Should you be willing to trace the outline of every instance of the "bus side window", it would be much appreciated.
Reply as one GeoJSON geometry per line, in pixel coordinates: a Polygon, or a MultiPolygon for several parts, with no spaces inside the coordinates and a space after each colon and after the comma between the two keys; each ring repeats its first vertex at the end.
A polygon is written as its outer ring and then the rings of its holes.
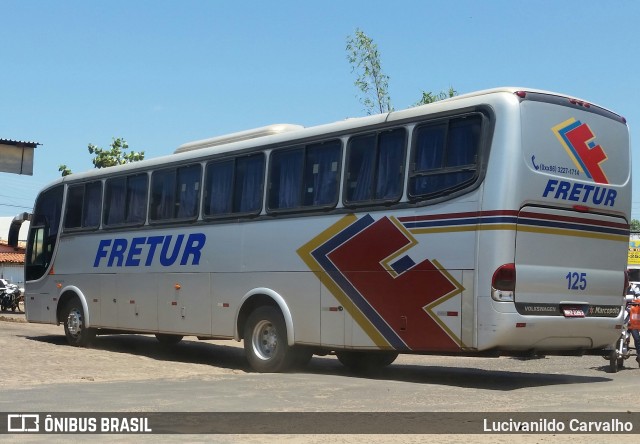
{"type": "Polygon", "coordinates": [[[126,186],[126,178],[120,178],[107,180],[106,191],[106,204],[104,221],[106,225],[114,225],[123,223],[125,219],[125,208],[126,186]]]}
{"type": "Polygon", "coordinates": [[[82,224],[82,228],[97,228],[100,223],[100,219],[102,200],[102,182],[100,181],[85,184],[85,198],[83,203],[82,224]]]}
{"type": "Polygon", "coordinates": [[[85,189],[84,185],[78,185],[76,186],[70,186],[67,192],[66,209],[65,213],[64,226],[65,229],[82,228],[82,210],[84,199],[85,189]]]}
{"type": "Polygon", "coordinates": [[[479,114],[451,120],[421,126],[416,129],[411,175],[409,185],[409,195],[413,197],[427,197],[440,195],[448,191],[454,191],[473,182],[476,177],[482,118],[479,114]]]}
{"type": "Polygon", "coordinates": [[[338,139],[325,142],[316,143],[297,148],[277,150],[272,153],[270,166],[268,210],[311,210],[315,208],[328,208],[336,205],[338,196],[338,185],[342,144],[338,139]]]}
{"type": "Polygon", "coordinates": [[[262,207],[262,200],[264,185],[264,156],[261,152],[260,154],[242,157],[236,160],[236,167],[234,189],[233,211],[237,213],[257,213],[261,211],[262,207]]]}
{"type": "Polygon", "coordinates": [[[232,213],[232,190],[234,170],[234,159],[229,160],[213,162],[208,164],[206,168],[205,187],[205,195],[204,212],[205,216],[214,216],[232,213]]]}
{"type": "Polygon", "coordinates": [[[146,173],[111,179],[106,181],[105,213],[104,217],[105,225],[132,224],[144,224],[146,217],[147,187],[148,177],[146,173]]]}
{"type": "Polygon", "coordinates": [[[273,210],[292,209],[300,207],[302,202],[302,198],[301,194],[304,164],[304,152],[303,148],[297,148],[274,151],[271,156],[270,173],[269,209],[273,210]]]}
{"type": "Polygon", "coordinates": [[[341,148],[341,142],[336,140],[331,142],[308,145],[306,152],[306,161],[304,179],[304,206],[326,206],[333,205],[337,202],[339,171],[341,148]]]}
{"type": "Polygon", "coordinates": [[[95,228],[99,226],[102,195],[102,183],[99,181],[73,186],[68,187],[64,225],[64,229],[75,229],[84,228],[88,229],[95,228]]]}
{"type": "Polygon", "coordinates": [[[177,175],[177,198],[175,211],[175,217],[180,219],[193,218],[197,217],[199,208],[200,185],[201,175],[201,165],[197,164],[189,166],[178,168],[177,175]]]}
{"type": "Polygon", "coordinates": [[[173,214],[173,210],[175,199],[176,182],[175,169],[154,171],[152,175],[151,198],[150,213],[149,218],[153,221],[170,219],[173,214]]]}
{"type": "Polygon", "coordinates": [[[347,167],[345,185],[345,202],[353,204],[369,204],[393,202],[399,200],[402,195],[402,189],[404,174],[403,168],[406,148],[406,131],[402,128],[354,137],[349,140],[347,167]]]}
{"type": "Polygon", "coordinates": [[[377,177],[374,198],[381,201],[398,200],[402,194],[404,172],[405,149],[406,141],[404,129],[390,131],[381,133],[378,138],[378,160],[377,177]]]}
{"type": "Polygon", "coordinates": [[[262,199],[264,183],[264,154],[260,153],[236,158],[212,162],[206,166],[204,197],[204,217],[215,217],[236,214],[244,214],[248,215],[260,213],[262,206],[262,199]]]}
{"type": "Polygon", "coordinates": [[[368,135],[366,136],[353,137],[349,142],[348,155],[348,167],[346,184],[346,201],[353,202],[369,200],[372,194],[372,178],[374,171],[375,147],[376,135],[368,135]]]}
{"type": "Polygon", "coordinates": [[[127,204],[126,208],[127,212],[125,222],[132,224],[141,224],[145,222],[147,209],[148,175],[145,173],[128,177],[127,186],[127,204]]]}
{"type": "Polygon", "coordinates": [[[151,200],[149,214],[150,221],[171,221],[177,219],[193,219],[198,216],[200,192],[201,164],[195,164],[177,168],[154,171],[152,175],[151,188],[151,200]]]}

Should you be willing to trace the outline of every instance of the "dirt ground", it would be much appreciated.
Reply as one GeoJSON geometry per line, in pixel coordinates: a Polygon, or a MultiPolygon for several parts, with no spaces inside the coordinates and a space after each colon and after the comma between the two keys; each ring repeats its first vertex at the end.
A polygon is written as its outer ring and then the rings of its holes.
{"type": "MultiPolygon", "coordinates": [[[[0,348],[2,355],[0,362],[0,371],[5,375],[19,375],[20,385],[26,390],[46,385],[67,384],[71,382],[86,383],[117,383],[126,381],[163,380],[202,380],[212,383],[234,375],[245,377],[250,371],[244,359],[242,345],[233,341],[221,341],[219,347],[223,354],[219,361],[214,357],[199,358],[199,353],[215,341],[194,342],[187,344],[182,353],[175,358],[158,357],[148,350],[135,349],[151,342],[144,340],[132,341],[134,345],[129,346],[123,341],[104,342],[99,348],[80,349],[65,346],[63,328],[47,325],[27,324],[29,334],[10,334],[0,336],[0,348]],[[43,364],[43,356],[47,357],[43,364]]],[[[637,443],[638,435],[545,435],[485,434],[463,435],[456,434],[420,435],[288,435],[169,435],[135,436],[136,441],[149,442],[286,443],[416,443],[433,442],[458,444],[462,441],[471,440],[477,443],[588,443],[637,443]]],[[[11,442],[68,442],[70,436],[36,436],[12,435],[11,442]]],[[[0,313],[0,330],[11,331],[15,324],[25,322],[23,313],[0,313]]],[[[103,442],[131,442],[131,435],[98,435],[92,437],[92,441],[103,442]]],[[[494,397],[495,404],[485,406],[484,411],[504,411],[501,398],[504,394],[494,397]]],[[[600,367],[584,371],[584,378],[600,378],[600,367]]],[[[631,379],[640,376],[637,366],[621,376],[631,379]]],[[[473,388],[453,387],[463,393],[473,396],[473,388]]],[[[611,411],[605,402],[594,410],[611,411]]],[[[6,385],[0,387],[0,398],[8,394],[6,385]]],[[[636,400],[629,410],[637,411],[640,406],[636,400]]],[[[552,411],[562,411],[562,404],[557,404],[552,411]]],[[[548,392],[549,403],[553,403],[553,392],[548,392]]],[[[633,400],[638,398],[632,394],[621,394],[633,400]]],[[[503,363],[496,361],[490,364],[498,367],[503,363]]],[[[470,403],[472,409],[477,408],[477,404],[470,403]]],[[[407,357],[405,362],[411,362],[412,357],[407,357]]],[[[574,406],[569,404],[568,409],[574,410],[574,406]]],[[[464,411],[459,405],[455,410],[464,411]]],[[[537,411],[534,403],[531,411],[537,411]]],[[[329,366],[335,363],[327,361],[329,366]]],[[[545,363],[533,363],[540,366],[545,363]]]]}

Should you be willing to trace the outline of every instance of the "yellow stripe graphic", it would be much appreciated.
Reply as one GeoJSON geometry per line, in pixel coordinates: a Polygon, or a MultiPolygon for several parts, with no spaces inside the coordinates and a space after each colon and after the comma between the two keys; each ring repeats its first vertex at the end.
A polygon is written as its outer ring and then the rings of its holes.
{"type": "Polygon", "coordinates": [[[315,250],[337,234],[341,232],[358,219],[353,213],[344,217],[297,250],[298,254],[310,270],[314,272],[321,282],[338,301],[377,346],[382,349],[394,349],[391,345],[365,316],[360,310],[333,280],[328,274],[323,271],[320,265],[310,253],[315,250]]]}

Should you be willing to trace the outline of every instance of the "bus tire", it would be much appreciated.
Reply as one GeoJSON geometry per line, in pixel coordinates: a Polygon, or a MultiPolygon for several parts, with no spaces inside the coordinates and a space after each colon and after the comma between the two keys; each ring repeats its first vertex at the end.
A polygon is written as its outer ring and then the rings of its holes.
{"type": "Polygon", "coordinates": [[[360,374],[378,371],[394,362],[399,353],[392,351],[369,352],[353,351],[337,351],[336,355],[341,364],[342,364],[351,372],[360,374]]]}
{"type": "Polygon", "coordinates": [[[85,316],[82,305],[77,298],[73,298],[65,305],[63,312],[63,319],[65,335],[69,344],[78,347],[88,347],[96,336],[96,330],[92,328],[87,328],[85,322],[85,316]]]}
{"type": "Polygon", "coordinates": [[[616,350],[612,350],[610,353],[609,358],[609,373],[617,373],[619,369],[618,362],[617,354],[616,350]]]}
{"type": "Polygon", "coordinates": [[[170,334],[156,333],[155,336],[159,343],[163,346],[173,346],[178,344],[183,338],[183,336],[181,335],[170,334]]]}
{"type": "Polygon", "coordinates": [[[305,368],[311,360],[313,356],[313,350],[311,347],[301,346],[294,346],[294,356],[292,366],[293,369],[298,370],[305,368]]]}
{"type": "Polygon", "coordinates": [[[264,373],[284,372],[290,369],[294,363],[296,357],[294,348],[288,345],[286,325],[283,316],[277,308],[270,306],[261,306],[254,310],[247,319],[244,329],[244,348],[246,357],[251,367],[257,372],[264,373]]]}

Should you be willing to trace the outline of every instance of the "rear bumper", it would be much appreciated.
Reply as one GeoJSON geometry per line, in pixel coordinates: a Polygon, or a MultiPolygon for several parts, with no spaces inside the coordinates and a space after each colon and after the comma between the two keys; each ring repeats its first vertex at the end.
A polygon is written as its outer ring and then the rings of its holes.
{"type": "Polygon", "coordinates": [[[622,314],[616,317],[601,317],[567,318],[560,316],[524,316],[518,313],[497,313],[491,324],[478,322],[478,351],[482,351],[496,349],[504,351],[515,351],[543,352],[550,354],[555,351],[574,351],[601,350],[613,344],[619,336],[623,323],[622,314]]]}

